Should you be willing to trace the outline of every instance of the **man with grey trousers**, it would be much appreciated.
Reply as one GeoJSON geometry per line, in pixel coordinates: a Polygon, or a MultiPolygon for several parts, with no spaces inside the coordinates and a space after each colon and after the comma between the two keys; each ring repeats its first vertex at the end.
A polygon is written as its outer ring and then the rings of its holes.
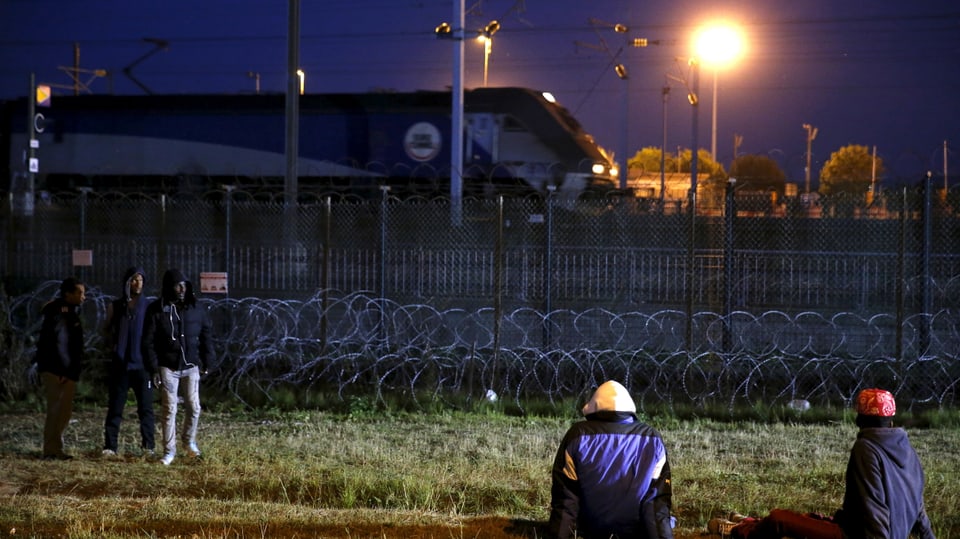
{"type": "Polygon", "coordinates": [[[162,430],[164,453],[160,463],[170,465],[177,456],[177,436],[176,419],[178,404],[178,396],[182,393],[186,407],[183,428],[180,435],[181,441],[190,456],[199,458],[200,452],[196,437],[201,409],[199,392],[200,376],[205,373],[214,356],[214,347],[212,339],[212,323],[206,308],[198,304],[191,284],[179,269],[167,269],[162,278],[161,297],[150,304],[146,314],[143,338],[143,347],[146,366],[161,394],[162,412],[162,430]]]}

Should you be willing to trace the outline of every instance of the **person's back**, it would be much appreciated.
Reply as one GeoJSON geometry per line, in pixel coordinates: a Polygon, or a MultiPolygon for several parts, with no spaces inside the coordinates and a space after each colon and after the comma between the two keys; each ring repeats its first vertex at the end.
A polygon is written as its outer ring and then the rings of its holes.
{"type": "Polygon", "coordinates": [[[924,509],[923,496],[925,477],[919,457],[912,446],[904,429],[888,426],[887,422],[880,423],[875,417],[861,414],[857,421],[861,427],[853,446],[847,468],[844,500],[842,508],[836,513],[835,519],[850,539],[875,537],[906,538],[914,531],[920,538],[932,538],[929,521],[924,509]],[[878,421],[878,426],[870,425],[869,421],[878,421]]]}
{"type": "Polygon", "coordinates": [[[670,469],[662,439],[657,431],[637,418],[633,401],[620,383],[610,381],[600,386],[583,410],[587,420],[574,424],[566,433],[558,451],[553,468],[552,503],[549,531],[553,536],[561,538],[573,537],[575,533],[584,538],[672,538],[670,469]]]}
{"type": "Polygon", "coordinates": [[[845,476],[845,489],[843,505],[831,518],[813,513],[800,513],[785,509],[774,509],[763,519],[747,518],[732,528],[731,535],[734,539],[778,539],[782,537],[803,537],[809,539],[907,539],[911,534],[921,539],[935,539],[929,519],[925,511],[923,498],[924,474],[919,458],[910,443],[904,430],[893,426],[892,419],[896,411],[895,399],[891,393],[883,389],[872,388],[861,390],[856,399],[856,424],[860,429],[850,455],[845,476]]]}

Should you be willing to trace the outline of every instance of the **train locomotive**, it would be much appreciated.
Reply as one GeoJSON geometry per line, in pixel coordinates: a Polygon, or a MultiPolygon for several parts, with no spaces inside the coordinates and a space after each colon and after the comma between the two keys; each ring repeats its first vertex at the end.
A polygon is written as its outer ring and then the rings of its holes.
{"type": "MultiPolygon", "coordinates": [[[[228,184],[246,190],[282,189],[287,167],[285,155],[285,96],[281,94],[256,95],[150,95],[134,96],[90,95],[53,97],[50,107],[38,107],[36,162],[33,189],[53,191],[81,187],[103,190],[166,192],[212,189],[228,184]]],[[[298,185],[301,190],[375,191],[385,184],[398,191],[409,188],[424,191],[449,192],[451,123],[451,95],[448,90],[349,94],[307,94],[299,97],[298,185]]],[[[568,111],[541,92],[524,88],[478,88],[464,92],[464,161],[462,169],[465,193],[485,194],[508,188],[544,193],[550,188],[567,198],[615,189],[616,169],[606,151],[597,144],[568,111]]],[[[28,104],[25,97],[2,103],[2,148],[9,191],[16,191],[27,182],[28,104]]]]}

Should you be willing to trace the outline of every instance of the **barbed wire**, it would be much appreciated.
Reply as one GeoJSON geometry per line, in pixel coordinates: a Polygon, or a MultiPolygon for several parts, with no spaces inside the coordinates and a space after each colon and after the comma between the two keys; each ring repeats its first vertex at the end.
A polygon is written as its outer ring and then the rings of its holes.
{"type": "MultiPolygon", "coordinates": [[[[956,406],[960,366],[960,314],[951,310],[910,316],[902,321],[903,351],[897,358],[893,331],[898,321],[885,314],[866,318],[853,313],[735,312],[726,317],[708,312],[696,313],[691,322],[697,345],[688,350],[686,314],[676,310],[616,313],[605,309],[563,310],[545,313],[524,307],[503,313],[498,325],[494,309],[438,309],[426,304],[404,305],[363,292],[322,291],[305,300],[201,298],[214,320],[217,357],[207,382],[245,402],[253,390],[268,398],[278,388],[333,390],[342,400],[360,394],[384,402],[401,397],[421,405],[431,401],[459,398],[487,398],[491,393],[522,408],[532,397],[558,404],[572,397],[583,398],[605,379],[618,379],[630,389],[641,409],[653,405],[728,406],[731,410],[740,405],[783,405],[798,399],[821,405],[847,405],[861,387],[879,385],[894,391],[906,406],[956,406]]],[[[27,341],[38,332],[40,307],[55,296],[59,281],[48,281],[26,294],[10,298],[9,322],[27,341]]],[[[82,311],[87,329],[102,327],[107,305],[112,298],[93,286],[82,311]]],[[[104,357],[100,332],[86,331],[87,354],[92,358],[104,357]]]]}

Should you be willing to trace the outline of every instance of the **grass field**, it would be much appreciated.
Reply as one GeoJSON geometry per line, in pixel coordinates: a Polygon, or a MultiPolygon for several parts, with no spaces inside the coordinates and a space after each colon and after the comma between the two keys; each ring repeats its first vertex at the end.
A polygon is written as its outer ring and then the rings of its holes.
{"type": "MultiPolygon", "coordinates": [[[[71,461],[44,461],[38,458],[43,416],[37,408],[0,412],[0,534],[5,537],[132,538],[174,537],[195,538],[325,537],[334,538],[474,538],[542,537],[549,499],[549,471],[560,437],[576,416],[573,410],[563,416],[517,416],[494,406],[463,412],[400,413],[368,409],[339,413],[312,411],[254,412],[205,411],[198,440],[204,453],[200,459],[179,458],[169,468],[137,454],[135,407],[130,407],[121,432],[121,456],[101,459],[103,409],[87,404],[80,407],[67,433],[67,450],[77,457],[71,461]]],[[[671,415],[644,418],[662,432],[670,452],[678,539],[702,536],[710,518],[732,510],[761,515],[774,506],[831,513],[840,504],[846,458],[856,432],[850,416],[817,420],[723,421],[671,415]]],[[[939,539],[960,538],[960,430],[952,426],[928,426],[907,428],[927,469],[927,507],[939,539]]]]}

